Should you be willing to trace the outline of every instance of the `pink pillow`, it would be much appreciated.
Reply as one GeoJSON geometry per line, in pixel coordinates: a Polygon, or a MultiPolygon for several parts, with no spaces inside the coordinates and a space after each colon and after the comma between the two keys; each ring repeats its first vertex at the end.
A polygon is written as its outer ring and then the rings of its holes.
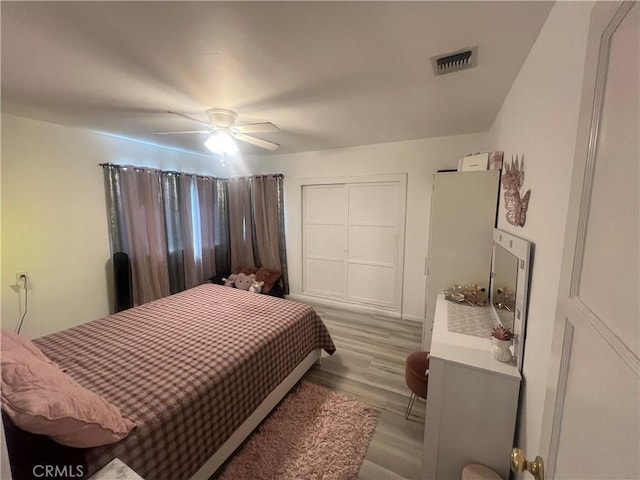
{"type": "Polygon", "coordinates": [[[86,448],[109,444],[124,439],[136,425],[122,416],[120,411],[100,396],[86,389],[64,373],[29,341],[22,339],[18,340],[16,335],[3,330],[1,339],[2,347],[1,365],[2,369],[2,408],[9,416],[16,426],[32,433],[46,435],[61,444],[73,447],[86,448]]]}
{"type": "Polygon", "coordinates": [[[281,272],[276,270],[270,270],[260,266],[256,273],[257,281],[264,281],[263,293],[268,293],[281,276],[281,272]]]}
{"type": "Polygon", "coordinates": [[[31,354],[40,360],[53,364],[31,341],[13,332],[6,330],[1,330],[0,340],[2,352],[9,351],[16,351],[23,350],[31,354]]]}

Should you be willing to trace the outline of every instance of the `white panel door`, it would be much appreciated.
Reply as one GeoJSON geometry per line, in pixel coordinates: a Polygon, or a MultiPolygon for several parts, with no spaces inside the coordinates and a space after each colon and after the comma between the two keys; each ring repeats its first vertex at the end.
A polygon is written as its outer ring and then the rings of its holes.
{"type": "Polygon", "coordinates": [[[399,201],[399,182],[392,183],[370,183],[349,185],[349,204],[348,217],[349,229],[347,263],[347,288],[346,297],[360,302],[392,307],[394,303],[398,245],[398,235],[400,211],[398,207],[399,201]]]}
{"type": "Polygon", "coordinates": [[[351,302],[400,310],[403,254],[404,200],[406,184],[400,181],[371,181],[364,180],[344,183],[303,185],[303,292],[328,297],[337,297],[351,302]]]}
{"type": "Polygon", "coordinates": [[[348,195],[348,189],[343,185],[328,185],[306,186],[302,189],[303,202],[303,291],[314,294],[325,296],[343,298],[345,291],[345,262],[347,247],[348,195]]]}
{"type": "Polygon", "coordinates": [[[391,182],[387,183],[373,183],[355,184],[349,185],[349,223],[352,225],[397,226],[398,222],[399,211],[398,207],[399,199],[398,192],[399,186],[398,182],[391,182]]]}
{"type": "MultiPolygon", "coordinates": [[[[549,383],[545,405],[541,451],[547,464],[548,478],[565,479],[640,479],[640,329],[639,280],[640,246],[639,147],[640,51],[640,4],[603,2],[594,7],[590,29],[584,85],[565,245],[549,383]]],[[[524,452],[533,457],[539,452],[524,452]]]]}

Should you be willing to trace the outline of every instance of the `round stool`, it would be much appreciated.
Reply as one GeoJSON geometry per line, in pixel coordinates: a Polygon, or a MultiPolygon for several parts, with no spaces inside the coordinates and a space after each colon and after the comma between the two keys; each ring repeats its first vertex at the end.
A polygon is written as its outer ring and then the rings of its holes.
{"type": "Polygon", "coordinates": [[[468,464],[463,468],[461,480],[466,480],[503,480],[496,472],[489,468],[483,465],[479,464],[468,464]]]}
{"type": "Polygon", "coordinates": [[[405,419],[409,418],[416,397],[426,399],[427,395],[429,359],[429,352],[413,352],[407,357],[405,367],[405,380],[407,385],[412,392],[407,407],[405,414],[405,419]]]}

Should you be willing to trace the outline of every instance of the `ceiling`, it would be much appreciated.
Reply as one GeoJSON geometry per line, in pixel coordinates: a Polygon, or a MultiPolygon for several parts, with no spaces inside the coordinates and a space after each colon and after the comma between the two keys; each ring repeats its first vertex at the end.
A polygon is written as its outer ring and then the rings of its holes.
{"type": "MultiPolygon", "coordinates": [[[[156,132],[199,129],[197,124],[166,112],[172,110],[206,120],[205,110],[216,106],[238,112],[238,124],[270,121],[282,131],[258,136],[282,144],[279,153],[286,153],[487,131],[496,115],[552,6],[547,2],[186,2],[1,2],[1,64],[2,112],[108,133],[200,153],[209,153],[202,145],[206,134],[152,135],[156,132]],[[430,57],[478,45],[478,67],[435,77],[430,57]]],[[[238,141],[244,154],[272,153],[238,141]]]]}

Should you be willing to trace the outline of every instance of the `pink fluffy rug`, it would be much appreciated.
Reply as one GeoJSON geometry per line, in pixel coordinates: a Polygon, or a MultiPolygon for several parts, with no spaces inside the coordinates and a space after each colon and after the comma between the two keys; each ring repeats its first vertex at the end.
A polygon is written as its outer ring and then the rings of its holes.
{"type": "Polygon", "coordinates": [[[359,401],[345,395],[311,384],[303,382],[296,390],[289,394],[274,412],[258,428],[243,447],[232,458],[219,477],[223,480],[261,479],[266,480],[355,479],[378,421],[378,412],[359,401]]]}

